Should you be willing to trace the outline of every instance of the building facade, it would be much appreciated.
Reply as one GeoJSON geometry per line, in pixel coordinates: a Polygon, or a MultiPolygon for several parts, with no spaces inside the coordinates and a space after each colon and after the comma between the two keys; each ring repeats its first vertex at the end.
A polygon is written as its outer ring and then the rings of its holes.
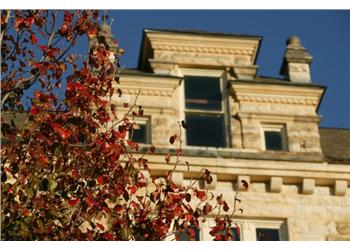
{"type": "MultiPolygon", "coordinates": [[[[243,213],[234,217],[241,229],[239,240],[350,240],[350,129],[319,129],[320,117],[317,112],[325,92],[325,87],[311,81],[310,66],[313,58],[302,45],[298,37],[288,38],[284,56],[281,60],[281,78],[262,77],[258,75],[257,59],[262,37],[189,31],[156,30],[146,29],[143,34],[138,69],[121,69],[119,86],[123,93],[122,97],[116,96],[112,101],[121,106],[125,102],[133,102],[137,97],[137,105],[144,107],[144,116],[135,118],[134,140],[140,143],[141,149],[152,143],[156,148],[156,153],[148,157],[151,176],[162,176],[174,166],[164,161],[165,154],[176,148],[169,143],[169,136],[179,133],[178,122],[184,120],[189,127],[182,134],[184,155],[173,176],[175,183],[179,185],[188,185],[191,179],[198,178],[203,167],[213,172],[213,181],[209,186],[199,183],[200,188],[207,188],[216,194],[222,193],[225,199],[232,202],[237,191],[243,213]],[[249,182],[249,190],[244,190],[241,180],[249,182]]],[[[214,218],[208,218],[201,226],[197,240],[211,240],[209,233],[214,218]]]]}

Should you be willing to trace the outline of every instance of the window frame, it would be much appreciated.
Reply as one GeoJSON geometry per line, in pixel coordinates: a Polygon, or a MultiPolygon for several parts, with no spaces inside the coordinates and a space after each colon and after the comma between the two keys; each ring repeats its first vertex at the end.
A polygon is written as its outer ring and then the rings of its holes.
{"type": "MultiPolygon", "coordinates": [[[[141,125],[145,125],[146,133],[146,141],[145,143],[141,142],[138,142],[134,141],[134,142],[139,144],[148,145],[152,144],[151,124],[151,117],[149,116],[144,116],[142,117],[134,117],[133,120],[133,124],[141,125]]],[[[130,139],[130,135],[128,132],[127,137],[127,139],[130,139]]],[[[132,139],[133,141],[133,138],[132,139]]]]}
{"type": "Polygon", "coordinates": [[[286,124],[282,123],[261,123],[261,146],[262,150],[267,151],[280,152],[284,152],[289,151],[288,146],[287,135],[286,124]],[[281,146],[282,146],[281,150],[277,150],[269,149],[266,148],[266,139],[265,132],[279,132],[281,136],[281,146]]]}
{"type": "MultiPolygon", "coordinates": [[[[223,122],[223,140],[224,144],[221,148],[227,148],[231,146],[231,140],[229,125],[230,127],[229,113],[228,96],[228,92],[225,87],[227,80],[226,74],[224,70],[195,69],[191,68],[181,68],[180,70],[183,78],[181,95],[180,96],[182,100],[180,105],[180,109],[183,110],[181,119],[186,121],[186,114],[207,114],[218,115],[222,116],[223,122]],[[218,78],[219,80],[221,95],[221,110],[192,109],[186,108],[185,76],[200,77],[209,77],[218,78]]],[[[189,145],[187,142],[187,132],[184,137],[184,145],[191,147],[217,147],[213,146],[205,146],[189,145]]]]}
{"type": "MultiPolygon", "coordinates": [[[[240,228],[240,241],[257,241],[256,232],[256,228],[273,229],[277,229],[279,234],[279,241],[285,241],[289,240],[288,235],[287,221],[283,219],[248,219],[250,218],[243,219],[233,218],[233,222],[237,224],[240,228]]],[[[208,217],[205,222],[201,223],[200,238],[201,241],[210,241],[214,239],[209,233],[211,229],[210,228],[215,225],[215,219],[212,217],[208,217]]]]}

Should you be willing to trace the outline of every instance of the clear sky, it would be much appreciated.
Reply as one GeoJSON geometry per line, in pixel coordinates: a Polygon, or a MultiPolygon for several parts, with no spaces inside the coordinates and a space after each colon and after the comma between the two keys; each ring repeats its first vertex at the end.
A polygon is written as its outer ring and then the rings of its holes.
{"type": "Polygon", "coordinates": [[[131,69],[137,66],[143,28],[182,29],[192,29],[213,32],[225,32],[252,35],[258,35],[263,37],[262,43],[257,62],[259,66],[258,75],[280,77],[279,72],[284,53],[286,39],[293,34],[300,37],[303,45],[314,58],[311,68],[311,75],[313,82],[327,86],[327,90],[318,113],[322,116],[321,123],[322,127],[350,128],[350,10],[278,10],[274,11],[270,10],[109,10],[108,15],[114,19],[112,29],[121,47],[126,50],[126,54],[121,57],[121,65],[131,69]]]}

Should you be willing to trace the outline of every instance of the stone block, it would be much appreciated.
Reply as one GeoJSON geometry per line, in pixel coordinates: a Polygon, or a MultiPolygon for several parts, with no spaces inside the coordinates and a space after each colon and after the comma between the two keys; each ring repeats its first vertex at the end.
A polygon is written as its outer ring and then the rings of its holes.
{"type": "Polygon", "coordinates": [[[315,186],[315,180],[313,179],[305,179],[307,178],[303,179],[302,186],[302,193],[305,194],[313,194],[315,186]]]}
{"type": "Polygon", "coordinates": [[[172,175],[172,180],[177,186],[182,187],[183,185],[183,173],[181,172],[173,172],[172,175]]]}
{"type": "Polygon", "coordinates": [[[204,187],[205,189],[214,190],[216,188],[217,184],[217,174],[211,174],[212,180],[213,181],[209,184],[207,184],[204,180],[204,187]]]}
{"type": "Polygon", "coordinates": [[[147,184],[151,183],[151,181],[150,172],[146,170],[140,170],[140,172],[144,177],[147,183],[147,184]]]}
{"type": "Polygon", "coordinates": [[[248,191],[250,183],[250,177],[248,176],[238,176],[236,185],[237,191],[248,191]],[[246,188],[244,184],[246,183],[248,184],[248,188],[246,188]]]}
{"type": "Polygon", "coordinates": [[[335,195],[340,196],[345,196],[347,191],[347,181],[343,180],[336,180],[334,186],[334,191],[335,195]]]}
{"type": "Polygon", "coordinates": [[[283,180],[282,177],[271,177],[270,180],[270,192],[279,193],[281,192],[283,184],[283,180]]]}

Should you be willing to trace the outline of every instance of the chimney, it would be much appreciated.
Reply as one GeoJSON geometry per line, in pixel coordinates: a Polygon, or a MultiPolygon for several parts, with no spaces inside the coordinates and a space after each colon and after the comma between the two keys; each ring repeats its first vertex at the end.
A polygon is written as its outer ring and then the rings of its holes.
{"type": "Polygon", "coordinates": [[[310,66],[312,62],[313,58],[301,44],[301,40],[296,36],[292,36],[287,39],[287,45],[284,56],[283,62],[280,70],[280,74],[284,76],[288,80],[292,82],[303,83],[311,83],[310,66]]]}
{"type": "MultiPolygon", "coordinates": [[[[118,47],[118,45],[111,31],[111,25],[108,25],[104,19],[103,22],[98,28],[97,33],[91,36],[90,39],[90,50],[94,50],[93,55],[96,55],[96,50],[101,46],[105,48],[109,53],[110,68],[110,72],[111,74],[115,74],[116,73],[116,69],[115,65],[119,66],[118,62],[119,64],[118,57],[124,53],[124,50],[118,47]]],[[[101,65],[95,69],[98,71],[100,69],[101,65]]]]}

